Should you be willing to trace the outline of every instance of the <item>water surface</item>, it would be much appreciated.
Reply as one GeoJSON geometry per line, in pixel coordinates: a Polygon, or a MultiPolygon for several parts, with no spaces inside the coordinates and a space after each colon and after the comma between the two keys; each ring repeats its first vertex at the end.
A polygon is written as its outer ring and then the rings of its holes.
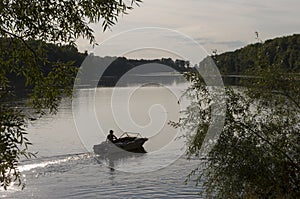
{"type": "Polygon", "coordinates": [[[21,191],[19,187],[12,185],[7,192],[0,190],[0,196],[6,198],[197,198],[200,190],[193,182],[185,184],[186,175],[200,162],[193,160],[186,160],[182,155],[184,151],[184,140],[176,139],[181,132],[168,126],[168,121],[178,119],[181,108],[176,99],[184,89],[184,87],[167,88],[150,86],[137,89],[133,91],[129,88],[121,88],[115,93],[114,88],[81,89],[74,95],[73,104],[71,99],[64,99],[57,114],[53,116],[47,116],[29,125],[28,130],[30,140],[34,143],[30,150],[37,153],[37,158],[21,162],[20,170],[26,183],[26,188],[21,191]],[[145,146],[148,153],[112,158],[103,158],[95,155],[92,150],[92,146],[105,140],[105,136],[109,129],[114,129],[118,137],[124,131],[140,132],[143,136],[151,138],[145,146]],[[132,121],[128,120],[128,115],[127,108],[132,121]],[[130,100],[125,100],[130,92],[130,100]]]}

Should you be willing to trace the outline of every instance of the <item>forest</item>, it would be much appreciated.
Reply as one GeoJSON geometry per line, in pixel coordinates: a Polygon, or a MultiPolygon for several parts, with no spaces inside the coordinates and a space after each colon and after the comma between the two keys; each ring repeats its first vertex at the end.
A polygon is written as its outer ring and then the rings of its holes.
{"type": "Polygon", "coordinates": [[[300,73],[300,34],[295,34],[291,36],[288,36],[267,40],[264,42],[260,41],[257,43],[248,45],[245,47],[232,52],[228,52],[217,55],[212,55],[213,59],[223,75],[243,75],[246,70],[258,64],[258,55],[260,60],[260,65],[279,65],[287,71],[291,73],[300,73]]]}
{"type": "MultiPolygon", "coordinates": [[[[88,54],[87,50],[83,53],[79,52],[77,48],[71,45],[57,45],[52,43],[48,43],[40,41],[28,41],[28,44],[32,51],[37,51],[43,54],[46,59],[40,64],[40,68],[42,72],[46,75],[59,63],[67,63],[72,65],[76,68],[79,68],[84,60],[88,54]]],[[[99,82],[99,86],[111,86],[115,85],[119,78],[124,74],[135,67],[145,64],[154,63],[166,65],[177,71],[181,73],[187,71],[190,67],[189,61],[182,60],[176,59],[175,61],[170,58],[165,58],[148,60],[142,59],[129,59],[125,57],[118,57],[105,71],[102,78],[99,82]]],[[[19,78],[20,75],[15,73],[8,74],[8,78],[11,84],[12,88],[17,90],[24,89],[25,82],[25,78],[19,78]]],[[[9,39],[0,38],[1,44],[1,49],[12,49],[15,44],[11,45],[12,41],[9,39]]],[[[7,57],[14,56],[7,52],[7,57]]],[[[8,52],[12,52],[12,50],[8,50],[8,52]]]]}
{"type": "MultiPolygon", "coordinates": [[[[219,69],[223,77],[226,84],[237,84],[240,78],[232,77],[227,76],[244,75],[247,70],[257,65],[278,65],[286,71],[290,73],[300,73],[300,34],[293,34],[295,35],[271,39],[266,41],[248,45],[232,52],[227,52],[220,54],[215,54],[208,57],[199,63],[199,67],[203,66],[211,57],[219,69]],[[258,55],[259,57],[260,63],[258,63],[258,55]]],[[[194,68],[194,66],[191,66],[189,61],[183,60],[174,60],[170,58],[165,58],[149,60],[141,59],[129,59],[125,57],[118,57],[107,69],[99,82],[99,86],[114,86],[120,77],[127,72],[137,66],[144,64],[154,63],[166,65],[181,73],[186,72],[194,68]]],[[[46,62],[40,66],[42,71],[46,75],[55,67],[56,63],[67,63],[72,64],[75,68],[79,68],[84,59],[88,55],[87,51],[83,52],[79,52],[77,48],[71,45],[60,45],[38,41],[29,41],[28,44],[33,51],[39,51],[47,58],[47,62],[46,62]]],[[[12,73],[7,75],[12,87],[15,90],[24,89],[24,78],[20,78],[18,74],[12,73]]],[[[2,49],[9,49],[11,48],[9,39],[0,38],[2,49]]],[[[9,52],[6,56],[10,57],[9,52]]]]}

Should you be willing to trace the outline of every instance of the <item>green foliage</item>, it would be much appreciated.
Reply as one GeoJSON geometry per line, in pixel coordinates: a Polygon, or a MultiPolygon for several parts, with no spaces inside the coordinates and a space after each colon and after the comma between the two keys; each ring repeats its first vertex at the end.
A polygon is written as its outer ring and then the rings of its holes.
{"type": "Polygon", "coordinates": [[[25,126],[28,119],[21,111],[17,111],[11,108],[1,105],[0,108],[0,133],[1,131],[0,138],[0,167],[1,173],[0,177],[1,185],[5,188],[10,185],[11,182],[18,180],[20,186],[21,184],[20,172],[17,170],[18,160],[22,155],[28,158],[35,155],[27,151],[29,145],[31,144],[26,137],[25,126]],[[13,174],[14,178],[11,177],[13,174]]]}
{"type": "MultiPolygon", "coordinates": [[[[136,67],[141,65],[153,63],[162,64],[166,66],[168,66],[178,72],[185,72],[190,70],[188,61],[180,60],[176,59],[174,62],[171,58],[154,59],[150,60],[140,59],[139,60],[135,59],[128,59],[124,57],[118,57],[112,62],[104,72],[102,77],[101,78],[98,83],[99,86],[115,86],[119,79],[127,72],[136,67]]],[[[146,73],[150,71],[153,72],[162,72],[154,68],[153,69],[149,68],[149,71],[144,71],[142,72],[146,73]]],[[[99,77],[93,77],[98,80],[99,77]]]]}
{"type": "Polygon", "coordinates": [[[126,14],[127,10],[132,9],[132,5],[141,2],[140,0],[134,0],[127,2],[120,0],[78,0],[62,1],[64,0],[50,1],[10,0],[2,0],[0,4],[0,107],[0,147],[1,151],[0,158],[0,185],[6,189],[9,184],[14,181],[20,181],[20,174],[17,168],[18,163],[21,156],[29,157],[33,155],[26,150],[31,143],[26,139],[25,129],[29,119],[36,119],[47,113],[55,113],[61,98],[64,96],[70,96],[74,79],[77,71],[76,66],[84,56],[80,58],[76,57],[78,53],[75,47],[75,41],[80,37],[88,39],[91,43],[95,43],[93,31],[88,24],[101,21],[104,31],[114,25],[120,15],[126,14]],[[24,113],[20,110],[16,110],[6,102],[14,102],[14,92],[19,88],[26,89],[30,96],[29,105],[36,109],[36,113],[24,113]],[[70,59],[66,60],[64,56],[62,56],[67,54],[70,59]],[[54,44],[62,46],[61,48],[57,48],[54,44]]]}
{"type": "Polygon", "coordinates": [[[177,59],[174,61],[170,58],[155,59],[149,60],[139,59],[141,60],[133,59],[128,59],[124,57],[118,57],[115,61],[111,63],[104,73],[103,76],[116,76],[120,77],[135,67],[138,66],[151,63],[163,64],[164,65],[169,66],[175,70],[179,72],[184,72],[188,71],[188,62],[183,60],[179,60],[177,59]]]}
{"type": "Polygon", "coordinates": [[[193,84],[187,91],[186,96],[190,98],[192,102],[179,122],[172,125],[189,130],[191,134],[187,137],[188,143],[187,157],[204,157],[205,161],[194,170],[189,177],[196,175],[198,181],[204,188],[203,194],[207,198],[298,198],[300,194],[300,125],[300,111],[299,102],[300,81],[298,73],[290,73],[290,69],[278,64],[268,65],[261,56],[262,51],[257,51],[258,58],[250,61],[257,64],[247,68],[248,74],[256,77],[243,80],[245,87],[236,88],[226,87],[227,106],[225,122],[219,138],[209,153],[202,153],[203,143],[208,127],[212,123],[211,116],[211,101],[214,99],[208,91],[209,89],[198,74],[189,72],[186,76],[193,84]]]}
{"type": "Polygon", "coordinates": [[[237,50],[233,52],[227,52],[219,55],[215,55],[212,57],[215,61],[222,74],[226,75],[233,74],[238,75],[244,74],[250,68],[258,65],[258,60],[266,66],[275,65],[279,65],[283,68],[288,72],[300,72],[300,34],[295,34],[295,35],[283,37],[265,41],[264,43],[261,42],[254,44],[249,45],[241,49],[237,50]]]}
{"type": "Polygon", "coordinates": [[[131,1],[131,5],[127,5],[123,0],[76,0],[64,1],[60,0],[56,1],[52,1],[8,0],[4,0],[0,2],[1,13],[0,32],[2,36],[8,35],[25,39],[29,38],[57,43],[74,43],[77,38],[82,37],[89,39],[90,42],[94,42],[94,37],[92,29],[89,26],[90,23],[94,23],[102,20],[102,25],[104,30],[114,25],[118,17],[122,14],[126,14],[127,10],[132,9],[132,4],[142,2],[139,0],[135,0],[131,1]]]}

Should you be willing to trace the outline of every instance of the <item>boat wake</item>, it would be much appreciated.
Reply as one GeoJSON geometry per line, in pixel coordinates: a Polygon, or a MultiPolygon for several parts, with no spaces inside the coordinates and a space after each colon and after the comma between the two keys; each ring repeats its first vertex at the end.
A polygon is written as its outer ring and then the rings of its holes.
{"type": "Polygon", "coordinates": [[[81,153],[77,154],[69,154],[56,156],[41,158],[33,159],[29,160],[30,163],[26,163],[29,162],[25,160],[26,164],[21,164],[18,168],[19,171],[21,172],[33,170],[33,169],[44,168],[52,166],[57,166],[65,164],[83,161],[85,161],[89,159],[93,159],[95,156],[94,154],[90,153],[81,153]]]}
{"type": "MultiPolygon", "coordinates": [[[[68,171],[79,166],[79,165],[90,164],[91,162],[95,162],[95,155],[92,153],[79,153],[77,154],[68,154],[48,157],[34,158],[22,161],[21,162],[17,169],[21,172],[21,175],[23,179],[23,183],[27,184],[26,183],[26,179],[29,177],[37,178],[41,176],[45,176],[51,174],[60,173],[68,171]]],[[[20,191],[21,187],[17,186],[18,182],[13,182],[8,186],[6,192],[1,186],[0,191],[5,194],[0,197],[5,197],[7,192],[13,192],[20,191]]]]}

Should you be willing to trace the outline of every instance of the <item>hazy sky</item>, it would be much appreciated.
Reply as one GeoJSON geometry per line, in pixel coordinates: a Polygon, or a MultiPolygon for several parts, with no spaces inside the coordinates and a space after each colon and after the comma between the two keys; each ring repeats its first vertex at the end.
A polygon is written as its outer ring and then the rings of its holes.
{"type": "MultiPolygon", "coordinates": [[[[218,50],[218,52],[223,52],[239,48],[256,41],[254,32],[258,31],[263,40],[285,35],[289,35],[300,32],[300,0],[202,0],[144,0],[140,7],[136,7],[127,14],[120,18],[118,23],[110,30],[103,34],[100,23],[93,25],[98,44],[113,36],[118,35],[120,43],[112,45],[107,45],[105,51],[101,50],[102,56],[109,55],[120,55],[116,50],[121,46],[130,46],[130,42],[134,44],[134,35],[129,42],[127,37],[122,38],[122,32],[137,28],[150,27],[159,27],[174,30],[186,35],[192,38],[200,44],[210,54],[213,48],[218,50]]],[[[80,39],[77,43],[80,51],[86,50],[90,51],[94,51],[88,41],[80,39]]],[[[149,40],[145,34],[144,40],[149,40]]],[[[165,37],[156,39],[164,40],[165,37]]],[[[138,37],[142,37],[139,33],[138,37]]]]}

